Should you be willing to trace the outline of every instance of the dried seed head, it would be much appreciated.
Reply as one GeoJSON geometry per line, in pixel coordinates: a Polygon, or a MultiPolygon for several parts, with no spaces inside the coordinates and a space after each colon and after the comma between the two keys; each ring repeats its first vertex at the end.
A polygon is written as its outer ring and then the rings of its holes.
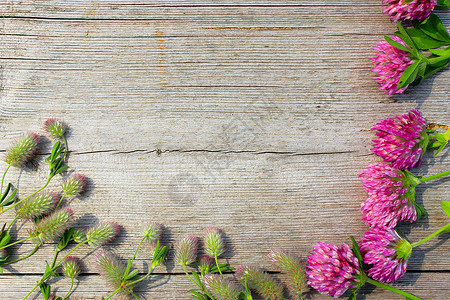
{"type": "Polygon", "coordinates": [[[119,289],[121,290],[117,293],[124,297],[128,296],[132,292],[134,285],[125,286],[131,281],[124,279],[126,267],[119,258],[115,255],[109,252],[103,251],[98,251],[94,256],[94,262],[97,267],[98,271],[113,291],[119,289]]]}
{"type": "Polygon", "coordinates": [[[62,271],[63,275],[69,278],[73,279],[77,277],[81,272],[81,264],[79,259],[75,257],[71,256],[67,256],[64,260],[62,264],[62,271]]]}
{"type": "Polygon", "coordinates": [[[39,143],[40,137],[39,135],[33,132],[29,132],[23,136],[11,145],[6,151],[5,160],[7,164],[15,167],[19,167],[26,163],[35,153],[37,149],[39,143]]]}
{"type": "Polygon", "coordinates": [[[67,127],[66,123],[60,120],[53,118],[51,118],[44,122],[44,128],[45,130],[52,138],[57,139],[61,137],[66,133],[67,127]]]}
{"type": "Polygon", "coordinates": [[[288,288],[293,297],[300,300],[302,294],[309,291],[309,287],[307,281],[304,264],[302,263],[301,258],[295,255],[286,252],[282,250],[270,251],[269,257],[272,261],[276,262],[280,265],[282,272],[287,274],[289,279],[288,288]]]}
{"type": "Polygon", "coordinates": [[[237,285],[233,282],[227,279],[223,278],[217,274],[213,274],[209,273],[203,277],[203,281],[205,286],[207,290],[215,299],[220,300],[238,300],[240,295],[241,291],[237,285]]]}
{"type": "Polygon", "coordinates": [[[160,224],[152,222],[146,226],[145,227],[143,231],[143,235],[148,242],[153,246],[156,246],[157,242],[161,239],[163,231],[163,227],[160,224]]]}
{"type": "Polygon", "coordinates": [[[247,280],[249,287],[254,290],[262,296],[274,300],[279,300],[283,298],[283,290],[282,286],[275,281],[269,274],[265,272],[260,268],[253,265],[240,265],[236,270],[236,276],[239,280],[243,281],[247,280]]]}
{"type": "Polygon", "coordinates": [[[97,247],[105,244],[109,242],[115,238],[119,234],[120,230],[118,224],[114,222],[104,222],[106,223],[101,223],[88,229],[86,233],[86,237],[90,246],[97,247]]]}
{"type": "Polygon", "coordinates": [[[62,188],[67,197],[75,197],[79,195],[84,189],[86,184],[86,180],[84,176],[79,173],[73,173],[72,175],[67,178],[64,182],[62,186],[62,188]]]}
{"type": "Polygon", "coordinates": [[[53,211],[59,200],[59,196],[53,192],[40,192],[32,197],[20,203],[17,207],[17,214],[20,218],[25,219],[29,219],[39,217],[47,214],[53,211]]]}
{"type": "Polygon", "coordinates": [[[85,231],[81,229],[75,228],[74,232],[72,236],[73,240],[77,243],[80,243],[85,241],[86,239],[86,233],[85,231]]]}
{"type": "Polygon", "coordinates": [[[39,221],[29,233],[32,241],[39,245],[50,241],[57,238],[61,237],[65,230],[69,228],[73,222],[73,211],[69,208],[65,207],[57,210],[50,215],[45,217],[39,221]]]}
{"type": "Polygon", "coordinates": [[[184,266],[188,265],[195,262],[197,258],[198,243],[198,239],[194,236],[192,235],[188,235],[182,239],[176,244],[175,249],[176,253],[175,254],[175,261],[181,265],[184,266]]]}
{"type": "Polygon", "coordinates": [[[211,227],[206,230],[205,237],[205,250],[206,254],[212,257],[220,256],[224,251],[224,244],[221,230],[215,227],[211,227]]]}

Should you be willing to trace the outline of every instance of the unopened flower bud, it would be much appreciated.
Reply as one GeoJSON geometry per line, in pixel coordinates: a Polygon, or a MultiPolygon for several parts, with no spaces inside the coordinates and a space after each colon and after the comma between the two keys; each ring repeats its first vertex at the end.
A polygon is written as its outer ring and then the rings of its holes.
{"type": "Polygon", "coordinates": [[[44,128],[46,131],[52,138],[57,139],[61,137],[66,133],[67,127],[66,123],[60,120],[53,118],[51,118],[44,122],[44,128]]]}
{"type": "Polygon", "coordinates": [[[63,275],[69,278],[73,279],[77,277],[81,272],[81,266],[80,261],[77,257],[69,256],[64,259],[64,260],[62,264],[62,271],[63,275]]]}
{"type": "Polygon", "coordinates": [[[214,259],[211,258],[211,257],[204,255],[200,257],[198,264],[200,269],[209,271],[215,264],[214,259]]]}
{"type": "Polygon", "coordinates": [[[119,234],[120,230],[118,224],[111,222],[104,222],[106,223],[101,223],[88,229],[86,233],[86,238],[88,241],[89,245],[93,247],[97,247],[105,244],[112,240],[119,234]]]}
{"type": "Polygon", "coordinates": [[[148,242],[153,246],[156,246],[157,243],[161,238],[163,232],[163,228],[160,224],[152,222],[145,227],[143,231],[143,235],[148,242]]]}
{"type": "Polygon", "coordinates": [[[7,164],[15,167],[19,167],[26,163],[35,153],[40,139],[39,135],[33,132],[29,132],[23,136],[11,145],[6,151],[5,160],[7,164]]]}
{"type": "Polygon", "coordinates": [[[51,212],[55,207],[59,201],[59,197],[56,193],[52,192],[40,192],[32,197],[20,203],[17,207],[17,214],[20,218],[25,219],[29,219],[39,217],[47,214],[51,212]]]}
{"type": "Polygon", "coordinates": [[[66,196],[71,197],[75,197],[79,195],[84,189],[86,184],[86,180],[84,176],[79,173],[73,173],[72,175],[67,178],[64,182],[62,186],[62,188],[66,196]]]}
{"type": "Polygon", "coordinates": [[[220,256],[224,251],[224,244],[221,230],[215,227],[211,227],[206,230],[205,239],[205,250],[206,254],[212,257],[220,256]]]}
{"type": "Polygon", "coordinates": [[[198,244],[198,240],[195,236],[191,235],[189,235],[177,242],[175,249],[176,251],[175,257],[175,261],[181,265],[184,266],[188,265],[196,261],[197,256],[198,244]]]}
{"type": "Polygon", "coordinates": [[[7,258],[8,256],[8,254],[7,249],[0,249],[0,260],[3,260],[7,258]]]}
{"type": "Polygon", "coordinates": [[[85,241],[86,239],[86,233],[85,231],[81,229],[75,228],[74,232],[73,233],[72,238],[76,243],[80,243],[85,241]]]}

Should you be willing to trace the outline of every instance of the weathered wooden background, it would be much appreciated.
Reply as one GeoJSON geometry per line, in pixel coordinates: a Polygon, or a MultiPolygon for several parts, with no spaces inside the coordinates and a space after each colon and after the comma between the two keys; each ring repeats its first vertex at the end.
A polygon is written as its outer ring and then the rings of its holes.
{"type": "MultiPolygon", "coordinates": [[[[240,0],[70,1],[5,1],[0,2],[0,125],[1,131],[0,150],[26,130],[42,132],[42,124],[49,117],[63,118],[71,126],[69,145],[71,152],[69,165],[89,178],[88,192],[70,203],[82,227],[103,220],[118,221],[123,232],[108,248],[125,257],[131,256],[139,240],[143,222],[156,221],[166,225],[164,243],[169,244],[189,233],[202,237],[205,227],[218,226],[226,232],[227,250],[223,260],[235,267],[242,263],[257,263],[278,276],[279,269],[267,260],[267,253],[274,248],[282,248],[306,255],[317,241],[349,244],[349,234],[358,238],[368,229],[360,219],[359,206],[367,198],[357,175],[370,163],[381,160],[369,151],[373,132],[368,131],[377,120],[419,108],[430,122],[450,124],[448,69],[401,96],[389,97],[381,92],[372,77],[369,58],[374,55],[372,47],[396,28],[383,13],[380,0],[298,0],[244,1],[240,0]]],[[[450,299],[450,245],[447,234],[415,249],[405,277],[395,285],[426,299],[450,299]]],[[[54,245],[47,245],[31,258],[6,268],[0,279],[0,299],[21,299],[34,285],[45,269],[44,260],[51,260],[54,245]]],[[[411,241],[417,241],[448,222],[438,202],[450,199],[449,181],[441,180],[418,187],[418,202],[425,206],[429,216],[412,226],[404,225],[399,228],[411,241]]],[[[186,291],[193,286],[172,261],[173,250],[166,266],[158,268],[156,277],[136,289],[142,299],[187,299],[186,291]]],[[[74,294],[97,300],[111,293],[92,266],[91,257],[85,257],[85,268],[74,294]]],[[[19,186],[22,196],[43,185],[47,175],[46,165],[42,164],[37,171],[16,169],[8,173],[7,180],[19,186]]],[[[447,150],[435,158],[427,154],[423,167],[414,171],[418,174],[433,174],[450,168],[447,150]]],[[[369,288],[358,295],[358,299],[402,299],[391,292],[369,288]]],[[[60,278],[53,281],[61,297],[69,287],[68,279],[60,278]]],[[[145,270],[148,260],[144,250],[139,255],[135,266],[145,270]]],[[[34,246],[26,243],[14,250],[24,254],[34,246]]],[[[78,253],[82,257],[93,254],[86,246],[78,253]]],[[[450,26],[449,13],[440,14],[446,26],[450,26]]],[[[57,191],[61,180],[59,176],[51,185],[57,191]]],[[[19,230],[18,238],[26,236],[25,225],[19,230]]],[[[13,214],[4,214],[1,222],[9,221],[13,214]]],[[[315,293],[314,299],[328,299],[315,293]]],[[[34,299],[43,298],[35,292],[34,299]]]]}

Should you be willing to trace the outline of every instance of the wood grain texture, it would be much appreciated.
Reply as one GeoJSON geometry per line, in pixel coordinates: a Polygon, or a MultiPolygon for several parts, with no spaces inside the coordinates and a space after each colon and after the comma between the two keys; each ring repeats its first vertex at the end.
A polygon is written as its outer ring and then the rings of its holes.
{"type": "MultiPolygon", "coordinates": [[[[318,240],[334,243],[349,242],[349,234],[359,238],[368,228],[360,219],[359,205],[367,197],[357,176],[369,163],[380,160],[369,151],[373,133],[367,130],[378,120],[418,107],[430,122],[450,124],[448,83],[450,75],[447,69],[402,95],[389,97],[380,92],[370,69],[371,48],[396,27],[382,14],[380,1],[159,1],[138,1],[6,1],[0,4],[0,150],[26,130],[42,131],[42,123],[49,117],[62,118],[71,125],[69,165],[89,178],[87,193],[71,202],[80,226],[88,226],[100,220],[114,220],[121,224],[123,234],[108,247],[123,257],[130,257],[139,240],[143,222],[158,221],[165,225],[164,243],[170,244],[189,233],[202,237],[205,227],[216,226],[224,229],[228,249],[223,258],[235,267],[242,263],[256,263],[275,273],[280,271],[265,258],[272,248],[283,248],[305,255],[318,240]]],[[[445,299],[450,297],[448,285],[450,262],[441,256],[450,251],[447,235],[415,249],[402,283],[405,289],[427,299],[445,299]]],[[[418,186],[418,202],[425,206],[429,215],[412,226],[405,224],[398,229],[412,241],[417,241],[445,224],[447,220],[438,202],[450,199],[449,180],[442,180],[418,186]]],[[[45,259],[51,259],[54,245],[48,245],[39,250],[31,259],[9,266],[0,278],[1,299],[22,298],[43,272],[45,259]]],[[[138,288],[145,299],[186,299],[185,291],[191,286],[173,263],[171,250],[167,266],[158,270],[158,278],[138,288]]],[[[87,262],[77,292],[91,300],[108,292],[91,264],[92,248],[84,247],[78,252],[87,262]]],[[[6,178],[19,187],[21,197],[40,187],[46,180],[47,170],[42,161],[37,170],[11,170],[6,178]]],[[[417,174],[433,174],[449,169],[448,149],[434,159],[429,153],[417,174]]],[[[376,289],[366,299],[396,299],[395,295],[376,289]]],[[[138,255],[136,267],[145,266],[146,256],[145,252],[138,255]]],[[[59,294],[68,289],[67,282],[58,279],[59,294]]],[[[445,26],[450,26],[449,13],[440,13],[445,26]]],[[[17,249],[21,254],[31,249],[32,245],[26,243],[17,249]]],[[[55,178],[50,187],[57,191],[62,178],[55,178]]],[[[44,140],[42,152],[48,153],[50,141],[44,140]]],[[[18,238],[26,235],[26,223],[19,231],[18,238]]],[[[1,222],[12,219],[13,214],[4,214],[1,222]]],[[[326,299],[316,294],[313,299],[326,299]]]]}

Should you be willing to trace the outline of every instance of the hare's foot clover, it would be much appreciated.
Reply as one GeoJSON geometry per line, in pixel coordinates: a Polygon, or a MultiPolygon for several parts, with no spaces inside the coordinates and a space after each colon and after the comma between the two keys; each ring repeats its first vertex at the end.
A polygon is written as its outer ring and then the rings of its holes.
{"type": "Polygon", "coordinates": [[[237,284],[217,274],[210,273],[203,276],[203,282],[206,289],[214,298],[212,299],[221,300],[239,300],[242,290],[237,284]]]}
{"type": "Polygon", "coordinates": [[[276,281],[269,274],[265,272],[260,268],[254,265],[248,264],[244,264],[237,267],[236,272],[236,277],[242,282],[247,282],[250,289],[255,290],[259,294],[267,299],[280,300],[283,298],[283,287],[276,281]]]}
{"type": "Polygon", "coordinates": [[[292,296],[296,299],[302,299],[302,294],[309,292],[309,287],[307,283],[307,280],[305,271],[305,267],[299,256],[292,254],[282,250],[273,250],[269,253],[269,257],[271,261],[278,263],[281,268],[282,272],[288,275],[288,289],[292,296]]]}

